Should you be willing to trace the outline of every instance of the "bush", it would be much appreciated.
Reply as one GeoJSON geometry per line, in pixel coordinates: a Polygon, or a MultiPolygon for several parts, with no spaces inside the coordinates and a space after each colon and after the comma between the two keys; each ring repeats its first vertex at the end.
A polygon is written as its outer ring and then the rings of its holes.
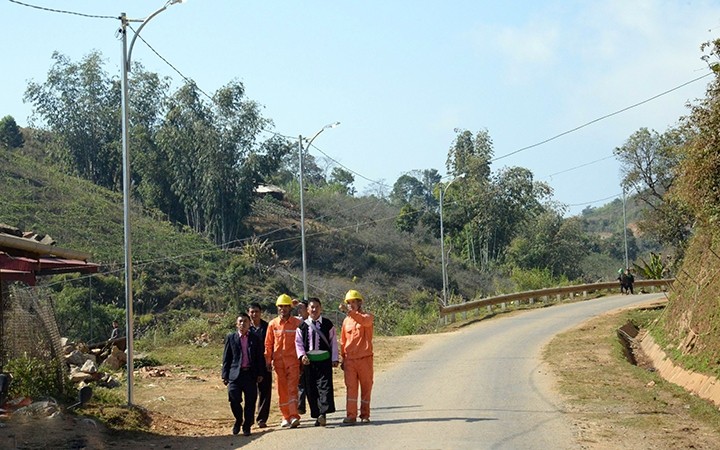
{"type": "Polygon", "coordinates": [[[65,378],[63,370],[60,362],[56,360],[49,361],[26,357],[20,357],[9,360],[4,370],[11,374],[13,378],[9,390],[9,394],[10,398],[27,397],[34,399],[46,397],[52,397],[62,401],[68,400],[71,396],[64,391],[64,386],[69,383],[65,378]]]}

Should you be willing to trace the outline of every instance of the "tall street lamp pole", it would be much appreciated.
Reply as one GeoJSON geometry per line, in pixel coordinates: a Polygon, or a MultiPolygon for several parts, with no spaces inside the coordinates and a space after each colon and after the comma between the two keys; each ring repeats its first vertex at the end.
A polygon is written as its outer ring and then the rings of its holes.
{"type": "Polygon", "coordinates": [[[443,286],[443,306],[447,306],[448,302],[447,295],[447,286],[448,282],[444,244],[443,210],[443,202],[445,193],[452,183],[458,179],[463,178],[465,174],[460,174],[448,183],[440,192],[440,226],[441,256],[442,276],[443,286]]]}
{"type": "Polygon", "coordinates": [[[129,143],[129,103],[128,74],[131,69],[131,55],[136,40],[141,30],[150,20],[173,4],[182,3],[183,0],[168,0],[165,5],[144,19],[128,19],[125,13],[121,13],[119,18],[121,22],[120,32],[122,40],[121,84],[122,147],[123,151],[123,196],[124,218],[125,299],[126,307],[126,337],[127,359],[127,389],[128,405],[132,406],[133,402],[133,304],[132,281],[131,237],[130,226],[130,166],[129,143]],[[128,47],[127,41],[127,28],[130,22],[140,22],[140,25],[128,47]]]}
{"type": "MultiPolygon", "coordinates": [[[[301,134],[298,139],[299,167],[300,210],[301,216],[301,237],[302,259],[303,300],[308,300],[307,279],[306,245],[305,242],[305,223],[304,200],[304,155],[303,138],[301,134]]],[[[305,148],[309,149],[315,139],[325,130],[330,128],[334,128],[340,125],[340,121],[325,125],[309,140],[307,145],[305,148]]]]}
{"type": "Polygon", "coordinates": [[[627,233],[626,210],[626,191],[624,186],[623,188],[623,226],[624,236],[625,266],[623,266],[627,269],[629,268],[628,247],[627,233]]]}

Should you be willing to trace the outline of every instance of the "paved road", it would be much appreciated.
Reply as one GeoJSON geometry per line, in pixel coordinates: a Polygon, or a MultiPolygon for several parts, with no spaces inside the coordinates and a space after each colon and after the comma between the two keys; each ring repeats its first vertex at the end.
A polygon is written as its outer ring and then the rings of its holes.
{"type": "MultiPolygon", "coordinates": [[[[339,426],[344,411],[339,411],[330,418],[328,427],[323,429],[305,425],[298,429],[273,431],[254,438],[245,448],[377,449],[577,449],[573,428],[566,419],[552,390],[552,380],[540,359],[542,347],[556,334],[603,312],[657,298],[658,294],[615,296],[534,310],[477,323],[456,332],[429,336],[425,345],[409,354],[387,371],[376,375],[371,410],[372,425],[339,426]]],[[[337,406],[344,407],[345,399],[337,399],[337,406]]]]}

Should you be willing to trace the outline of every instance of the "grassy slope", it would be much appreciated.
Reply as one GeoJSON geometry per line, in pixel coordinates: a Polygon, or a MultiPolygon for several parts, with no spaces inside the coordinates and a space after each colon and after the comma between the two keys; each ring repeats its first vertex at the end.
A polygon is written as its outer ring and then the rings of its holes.
{"type": "MultiPolygon", "coordinates": [[[[123,200],[121,194],[104,189],[82,179],[66,175],[51,166],[44,165],[18,151],[0,150],[0,189],[3,193],[0,205],[0,221],[18,228],[52,236],[61,247],[90,252],[93,256],[92,260],[109,265],[123,262],[123,200]]],[[[177,231],[169,222],[155,219],[133,207],[131,213],[133,258],[140,260],[214,250],[214,246],[194,233],[177,231]]]]}
{"type": "Polygon", "coordinates": [[[720,239],[714,230],[701,229],[696,232],[686,253],[682,268],[678,273],[668,307],[660,322],[661,326],[652,331],[657,342],[661,344],[672,359],[690,369],[718,377],[720,376],[720,308],[718,304],[720,296],[720,239]]]}

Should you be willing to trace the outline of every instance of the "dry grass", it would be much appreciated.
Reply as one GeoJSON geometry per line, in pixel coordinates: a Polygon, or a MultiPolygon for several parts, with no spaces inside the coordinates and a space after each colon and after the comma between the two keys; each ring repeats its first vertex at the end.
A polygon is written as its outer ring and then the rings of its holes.
{"type": "Polygon", "coordinates": [[[582,446],[589,449],[622,448],[674,449],[681,448],[720,448],[720,416],[712,405],[665,381],[653,372],[631,365],[624,358],[616,330],[627,321],[628,311],[601,316],[557,337],[546,348],[544,356],[558,378],[558,389],[565,400],[567,412],[577,427],[582,446]]]}

